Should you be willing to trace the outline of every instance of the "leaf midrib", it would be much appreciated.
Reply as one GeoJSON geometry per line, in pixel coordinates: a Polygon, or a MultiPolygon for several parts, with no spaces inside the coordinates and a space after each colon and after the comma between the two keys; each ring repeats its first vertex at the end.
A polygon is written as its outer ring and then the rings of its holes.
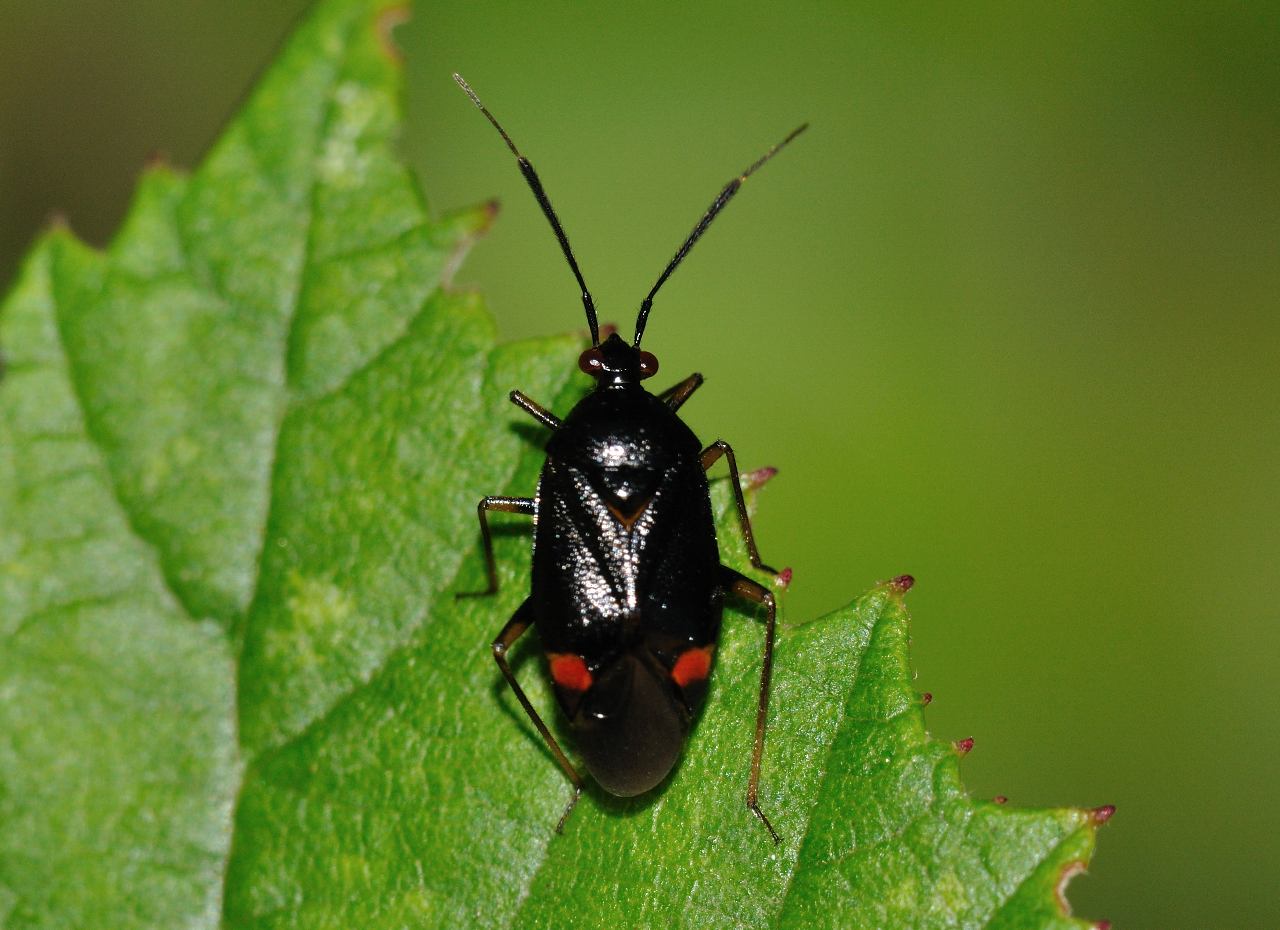
{"type": "MultiPolygon", "coordinates": [[[[858,653],[855,666],[849,676],[852,685],[846,691],[839,720],[831,731],[831,738],[822,754],[822,763],[820,773],[816,779],[811,801],[807,808],[803,834],[797,847],[794,860],[786,875],[776,909],[770,919],[770,927],[779,927],[778,922],[786,912],[787,904],[793,890],[795,876],[809,842],[813,813],[825,791],[831,771],[834,752],[840,730],[850,718],[848,711],[849,700],[866,656],[885,619],[886,613],[882,606],[878,613],[876,620],[868,634],[865,646],[858,653]]],[[[782,626],[781,633],[785,635],[786,628],[782,626]]],[[[822,617],[813,622],[822,622],[822,617]]]]}

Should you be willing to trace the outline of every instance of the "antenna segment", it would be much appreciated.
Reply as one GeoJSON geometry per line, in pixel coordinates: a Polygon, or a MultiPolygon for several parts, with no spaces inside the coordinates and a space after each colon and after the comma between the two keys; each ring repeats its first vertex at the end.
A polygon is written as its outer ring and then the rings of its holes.
{"type": "Polygon", "coordinates": [[[736,177],[726,184],[676,253],[642,302],[637,319],[633,345],[639,348],[654,296],[689,252],[711,223],[737,192],[744,181],[789,143],[809,127],[806,123],[799,126],[736,177]]]}
{"type": "Polygon", "coordinates": [[[552,228],[579,286],[593,345],[599,345],[599,331],[595,306],[566,235],[537,174],[531,163],[518,149],[510,137],[468,84],[457,72],[452,77],[499,133],[511,152],[516,156],[519,168],[552,228]]]}

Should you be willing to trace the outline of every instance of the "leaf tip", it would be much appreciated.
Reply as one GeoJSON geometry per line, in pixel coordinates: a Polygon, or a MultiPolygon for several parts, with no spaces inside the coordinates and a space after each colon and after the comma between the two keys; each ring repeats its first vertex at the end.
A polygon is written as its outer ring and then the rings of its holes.
{"type": "Polygon", "coordinates": [[[153,149],[146,157],[143,164],[144,172],[163,171],[171,169],[171,162],[169,154],[164,149],[153,149]]]}
{"type": "Polygon", "coordinates": [[[921,705],[924,706],[929,706],[933,700],[933,696],[931,692],[924,692],[920,695],[921,705]]]}
{"type": "Polygon", "coordinates": [[[993,802],[998,805],[1003,805],[1007,804],[1008,800],[1007,796],[1001,795],[997,795],[993,798],[993,802]]]}
{"type": "Polygon", "coordinates": [[[794,573],[791,567],[786,567],[778,573],[775,579],[775,585],[779,588],[784,590],[789,587],[793,579],[794,573]]]}
{"type": "Polygon", "coordinates": [[[1116,806],[1111,804],[1093,808],[1089,813],[1092,821],[1095,826],[1099,826],[1109,821],[1116,811],[1116,806]]]}
{"type": "Polygon", "coordinates": [[[393,33],[396,28],[408,22],[411,17],[411,11],[407,3],[395,3],[378,10],[375,20],[375,29],[380,49],[388,60],[398,65],[402,63],[404,58],[402,50],[396,42],[393,33]]]}
{"type": "Polygon", "coordinates": [[[42,232],[37,238],[36,247],[47,244],[55,248],[63,248],[78,245],[80,241],[71,225],[68,215],[60,209],[56,209],[47,214],[42,232]]]}
{"type": "Polygon", "coordinates": [[[1109,920],[1099,920],[1093,924],[1094,930],[1111,930],[1112,925],[1109,920]]]}
{"type": "Polygon", "coordinates": [[[968,754],[973,749],[975,741],[971,736],[967,738],[960,739],[953,742],[953,746],[957,754],[962,757],[968,754]]]}
{"type": "Polygon", "coordinates": [[[909,574],[902,574],[891,579],[888,584],[894,594],[900,595],[904,594],[914,586],[915,580],[913,576],[909,574]]]}
{"type": "Polygon", "coordinates": [[[778,469],[774,467],[762,467],[749,472],[743,476],[745,484],[747,490],[756,490],[762,487],[777,475],[778,469]]]}

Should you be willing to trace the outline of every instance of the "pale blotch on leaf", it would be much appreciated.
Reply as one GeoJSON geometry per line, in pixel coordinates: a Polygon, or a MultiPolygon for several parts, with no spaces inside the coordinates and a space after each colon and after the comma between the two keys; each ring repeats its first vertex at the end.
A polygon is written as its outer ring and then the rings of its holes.
{"type": "Polygon", "coordinates": [[[293,571],[287,579],[287,622],[269,632],[267,638],[268,650],[286,650],[294,661],[307,665],[317,665],[320,661],[320,655],[308,646],[314,643],[330,644],[347,639],[352,625],[351,618],[356,611],[356,604],[351,595],[328,579],[304,576],[293,571]]]}
{"type": "Polygon", "coordinates": [[[886,904],[890,910],[906,912],[913,908],[918,899],[919,891],[918,883],[914,876],[907,876],[903,881],[899,883],[887,897],[886,904]]]}
{"type": "Polygon", "coordinates": [[[333,106],[336,111],[333,123],[334,130],[325,141],[317,165],[319,175],[326,183],[336,187],[358,188],[367,175],[369,163],[373,155],[362,153],[359,142],[378,115],[379,101],[377,96],[354,82],[346,82],[334,91],[333,106]]]}
{"type": "Polygon", "coordinates": [[[934,890],[932,905],[941,913],[958,914],[964,912],[969,902],[966,888],[964,884],[953,871],[948,871],[940,877],[934,890]]]}

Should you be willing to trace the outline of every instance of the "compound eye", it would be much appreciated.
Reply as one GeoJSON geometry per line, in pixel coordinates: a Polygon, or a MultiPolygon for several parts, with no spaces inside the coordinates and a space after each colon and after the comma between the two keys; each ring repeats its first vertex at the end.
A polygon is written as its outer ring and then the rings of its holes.
{"type": "Polygon", "coordinates": [[[604,361],[603,356],[598,347],[592,347],[581,354],[578,361],[580,370],[589,375],[596,376],[600,375],[604,370],[604,361]]]}
{"type": "Polygon", "coordinates": [[[658,371],[659,365],[658,361],[654,355],[642,350],[639,354],[639,370],[641,379],[645,379],[654,375],[658,371]]]}

